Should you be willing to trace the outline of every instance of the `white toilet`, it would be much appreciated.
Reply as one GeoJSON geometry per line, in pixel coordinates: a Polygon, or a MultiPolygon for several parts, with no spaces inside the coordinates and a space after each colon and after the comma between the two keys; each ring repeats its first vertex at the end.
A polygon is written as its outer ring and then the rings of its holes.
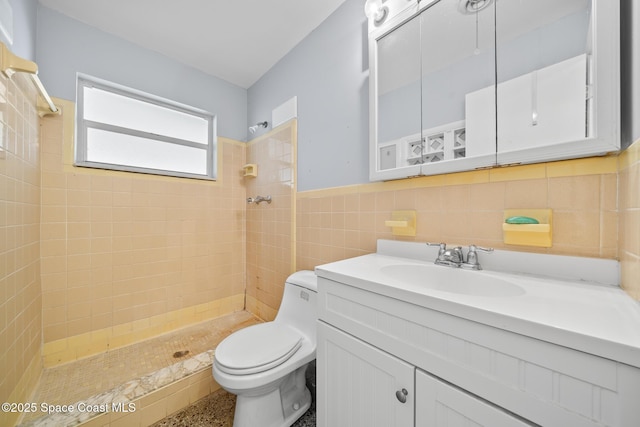
{"type": "Polygon", "coordinates": [[[305,373],[308,363],[316,358],[317,280],[315,273],[311,271],[300,271],[293,274],[286,280],[283,298],[277,315],[274,321],[251,326],[233,333],[222,341],[215,350],[213,369],[213,375],[218,384],[229,392],[237,395],[234,423],[234,427],[287,427],[294,423],[311,405],[311,395],[305,384],[305,373]]]}

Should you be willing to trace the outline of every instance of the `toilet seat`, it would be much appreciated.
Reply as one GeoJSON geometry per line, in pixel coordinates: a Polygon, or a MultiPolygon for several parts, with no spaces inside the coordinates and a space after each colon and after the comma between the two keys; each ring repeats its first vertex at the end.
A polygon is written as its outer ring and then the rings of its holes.
{"type": "Polygon", "coordinates": [[[268,322],[243,329],[234,333],[221,342],[215,350],[215,363],[221,371],[235,375],[247,375],[262,372],[273,368],[285,362],[302,346],[302,337],[298,332],[291,328],[275,322],[268,322]]]}

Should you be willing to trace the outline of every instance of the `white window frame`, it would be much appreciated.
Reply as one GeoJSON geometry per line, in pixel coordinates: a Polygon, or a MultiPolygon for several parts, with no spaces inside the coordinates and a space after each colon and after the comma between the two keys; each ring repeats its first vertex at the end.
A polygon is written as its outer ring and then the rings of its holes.
{"type": "Polygon", "coordinates": [[[169,176],[210,180],[216,180],[217,142],[216,127],[217,121],[216,116],[206,111],[198,109],[147,93],[90,76],[78,73],[77,77],[76,108],[76,137],[74,166],[169,176]],[[98,129],[121,134],[190,147],[202,148],[204,144],[165,135],[161,135],[84,119],[84,87],[93,87],[122,96],[130,98],[205,119],[208,123],[208,142],[206,148],[206,175],[189,172],[183,172],[126,165],[122,164],[105,163],[87,160],[87,135],[89,129],[98,129]]]}

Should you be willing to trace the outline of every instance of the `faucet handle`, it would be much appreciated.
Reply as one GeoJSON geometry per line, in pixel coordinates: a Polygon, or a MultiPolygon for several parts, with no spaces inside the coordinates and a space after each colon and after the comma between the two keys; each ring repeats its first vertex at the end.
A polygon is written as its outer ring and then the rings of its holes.
{"type": "Polygon", "coordinates": [[[429,246],[437,246],[439,247],[439,251],[438,256],[440,256],[445,252],[446,248],[446,243],[443,242],[439,243],[433,243],[427,242],[426,245],[429,246]]]}
{"type": "Polygon", "coordinates": [[[439,246],[441,248],[446,248],[446,243],[443,242],[439,243],[435,243],[427,242],[426,245],[429,246],[439,246]]]}
{"type": "Polygon", "coordinates": [[[494,251],[494,248],[486,248],[477,246],[477,245],[472,244],[470,245],[469,246],[469,252],[476,252],[477,250],[490,253],[494,251]]]}
{"type": "Polygon", "coordinates": [[[482,269],[478,261],[477,250],[490,253],[495,249],[489,248],[479,247],[473,244],[470,244],[467,256],[467,261],[463,265],[464,269],[465,268],[476,270],[480,270],[482,269]]]}

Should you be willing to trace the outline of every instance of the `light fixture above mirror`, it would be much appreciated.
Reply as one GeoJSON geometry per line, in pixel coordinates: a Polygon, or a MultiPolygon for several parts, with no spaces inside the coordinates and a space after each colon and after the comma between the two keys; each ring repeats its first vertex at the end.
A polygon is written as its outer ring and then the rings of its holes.
{"type": "Polygon", "coordinates": [[[365,15],[375,23],[375,25],[380,25],[385,20],[388,15],[388,7],[383,5],[381,0],[367,0],[365,3],[365,15]]]}
{"type": "Polygon", "coordinates": [[[458,7],[459,11],[464,14],[473,14],[479,12],[488,7],[493,3],[493,0],[460,0],[458,7]]]}

